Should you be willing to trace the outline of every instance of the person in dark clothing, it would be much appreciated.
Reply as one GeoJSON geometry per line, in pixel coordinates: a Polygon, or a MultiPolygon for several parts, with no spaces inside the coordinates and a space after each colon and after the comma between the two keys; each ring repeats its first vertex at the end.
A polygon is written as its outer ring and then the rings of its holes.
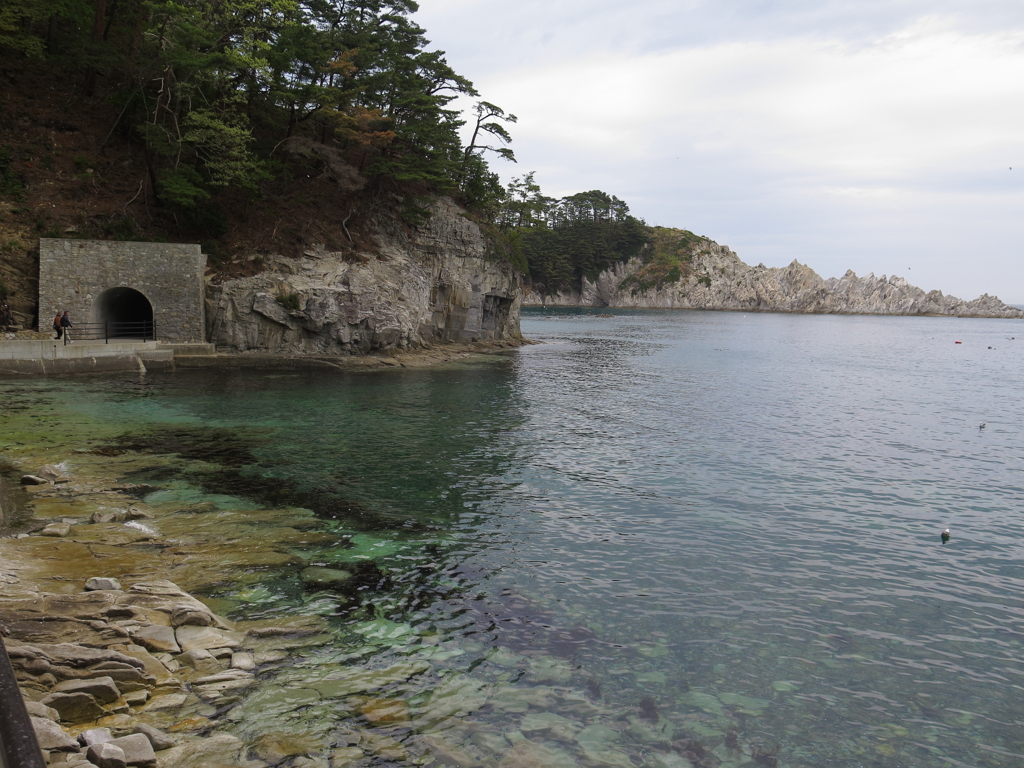
{"type": "Polygon", "coordinates": [[[69,336],[69,329],[73,326],[70,320],[69,314],[66,310],[60,320],[60,326],[64,339],[64,344],[72,343],[69,336]]]}
{"type": "Polygon", "coordinates": [[[62,332],[61,325],[62,315],[58,312],[53,321],[53,328],[56,334],[55,339],[60,340],[62,337],[62,332]]]}

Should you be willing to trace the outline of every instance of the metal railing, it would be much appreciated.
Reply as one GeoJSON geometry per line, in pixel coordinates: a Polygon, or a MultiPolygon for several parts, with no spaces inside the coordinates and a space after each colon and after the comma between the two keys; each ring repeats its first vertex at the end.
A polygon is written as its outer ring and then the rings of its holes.
{"type": "Polygon", "coordinates": [[[97,323],[76,323],[70,330],[69,336],[71,341],[93,341],[104,340],[107,344],[111,339],[118,340],[124,339],[139,340],[155,340],[155,323],[151,321],[129,322],[116,322],[106,321],[97,323]]]}
{"type": "Polygon", "coordinates": [[[33,728],[19,688],[0,631],[0,768],[45,768],[45,763],[33,728]]]}

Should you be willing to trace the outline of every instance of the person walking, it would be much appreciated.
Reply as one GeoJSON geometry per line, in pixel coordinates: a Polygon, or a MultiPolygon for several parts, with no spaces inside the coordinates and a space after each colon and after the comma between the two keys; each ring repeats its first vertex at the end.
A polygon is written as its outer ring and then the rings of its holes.
{"type": "Polygon", "coordinates": [[[58,312],[54,319],[53,324],[53,328],[56,333],[55,339],[60,340],[62,337],[62,328],[61,326],[62,316],[60,312],[58,312]]]}
{"type": "Polygon", "coordinates": [[[65,345],[71,343],[69,335],[69,329],[73,326],[70,320],[69,312],[65,311],[60,319],[60,328],[63,332],[64,342],[65,345]]]}

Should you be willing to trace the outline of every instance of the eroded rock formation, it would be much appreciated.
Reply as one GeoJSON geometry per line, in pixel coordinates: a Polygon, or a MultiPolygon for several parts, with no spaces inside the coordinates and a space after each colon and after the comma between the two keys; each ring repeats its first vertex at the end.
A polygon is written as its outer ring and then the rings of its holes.
{"type": "Polygon", "coordinates": [[[307,251],[302,259],[269,256],[266,270],[255,276],[210,283],[207,287],[208,340],[227,349],[303,354],[350,354],[416,348],[439,342],[518,339],[522,291],[520,275],[504,260],[488,256],[487,242],[477,225],[471,221],[448,199],[434,202],[431,219],[411,233],[395,225],[378,233],[377,251],[355,256],[318,249],[307,251]]]}
{"type": "Polygon", "coordinates": [[[701,238],[692,248],[691,259],[683,278],[677,282],[648,286],[631,278],[638,275],[645,265],[639,258],[618,264],[601,274],[592,282],[584,278],[581,290],[551,295],[529,292],[523,302],[528,305],[606,307],[659,308],[844,314],[917,315],[1024,318],[1024,311],[1007,305],[996,297],[985,295],[971,301],[945,295],[940,291],[925,292],[899,277],[858,276],[850,270],[841,278],[823,279],[810,268],[795,261],[782,269],[748,265],[727,247],[701,238]]]}

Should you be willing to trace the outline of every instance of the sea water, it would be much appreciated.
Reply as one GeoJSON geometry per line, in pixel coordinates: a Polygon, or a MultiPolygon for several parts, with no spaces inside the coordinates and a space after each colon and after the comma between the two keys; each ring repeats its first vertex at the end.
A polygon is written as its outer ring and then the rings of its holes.
{"type": "MultiPolygon", "coordinates": [[[[550,746],[550,754],[592,765],[680,765],[678,754],[696,764],[818,766],[1015,766],[1024,764],[1024,508],[1024,415],[1018,401],[1024,362],[1024,326],[1019,321],[647,311],[526,310],[522,332],[537,343],[505,355],[435,368],[359,373],[180,372],[146,377],[3,383],[0,396],[109,425],[108,444],[181,459],[127,479],[151,485],[149,500],[227,509],[288,504],[312,510],[338,544],[299,553],[307,563],[357,572],[358,593],[341,594],[304,585],[296,568],[268,569],[254,585],[211,584],[207,595],[242,619],[319,612],[336,628],[333,642],[308,651],[306,662],[272,674],[278,689],[301,691],[336,665],[386,669],[405,661],[429,670],[374,694],[405,705],[411,715],[376,721],[393,738],[409,745],[433,726],[487,762],[524,737],[550,746]],[[447,689],[454,707],[435,705],[447,689]]],[[[220,714],[239,734],[289,728],[326,732],[345,719],[368,725],[358,709],[257,699],[220,714]]]]}

